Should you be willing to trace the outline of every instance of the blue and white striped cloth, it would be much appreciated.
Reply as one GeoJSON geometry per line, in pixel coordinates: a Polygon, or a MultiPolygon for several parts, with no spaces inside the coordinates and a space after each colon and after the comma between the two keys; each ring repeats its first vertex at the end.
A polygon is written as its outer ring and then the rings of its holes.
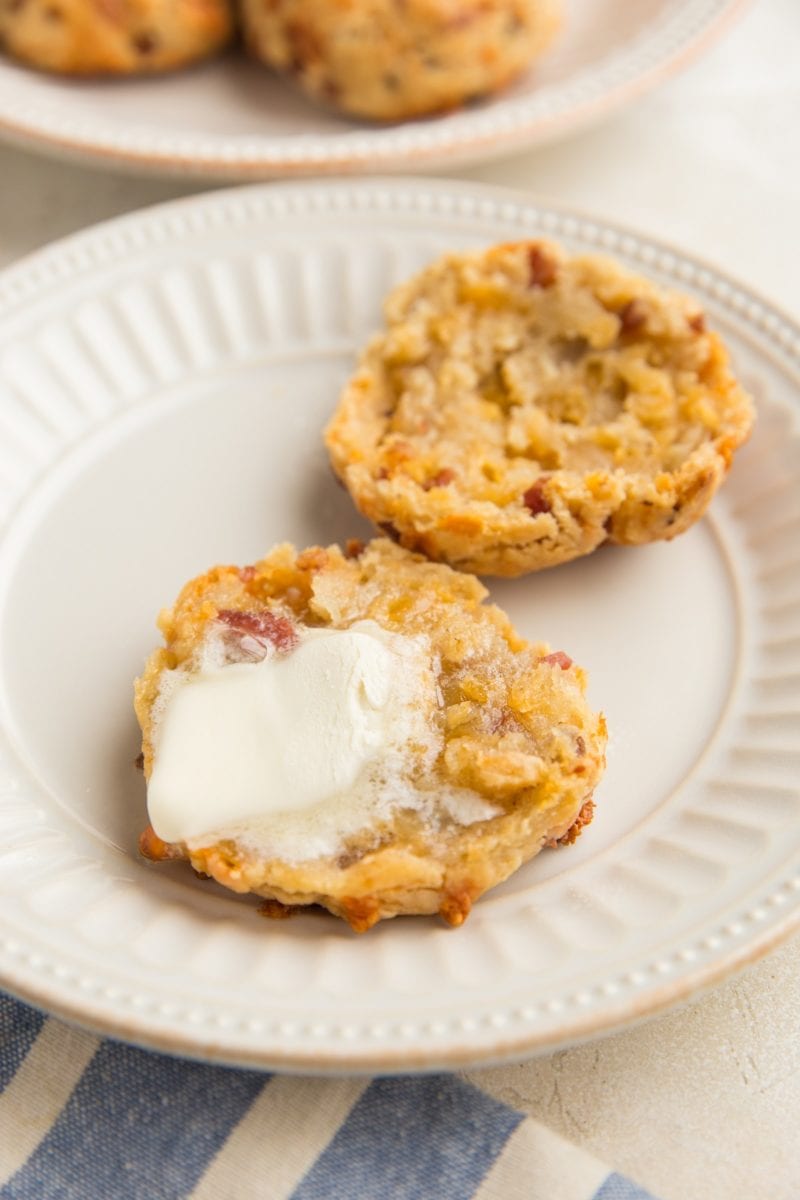
{"type": "Polygon", "coordinates": [[[537,1123],[452,1076],[321,1079],[281,1076],[190,1062],[98,1038],[0,995],[0,1200],[350,1200],[652,1200],[649,1193],[537,1123]]]}

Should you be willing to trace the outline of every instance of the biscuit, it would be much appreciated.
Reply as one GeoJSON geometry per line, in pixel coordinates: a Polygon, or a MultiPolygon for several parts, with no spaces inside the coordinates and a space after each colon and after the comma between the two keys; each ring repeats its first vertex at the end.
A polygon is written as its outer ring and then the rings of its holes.
{"type": "Polygon", "coordinates": [[[281,545],[253,567],[219,567],[185,585],[173,609],[161,615],[165,646],[153,653],[136,685],[136,711],[142,728],[144,773],[150,777],[158,750],[159,697],[176,672],[193,672],[209,638],[244,627],[275,630],[284,652],[291,653],[294,632],[310,627],[347,629],[356,622],[373,621],[389,634],[401,634],[423,645],[436,696],[425,716],[428,746],[409,745],[402,769],[405,789],[381,797],[369,822],[343,832],[325,854],[282,856],[271,851],[268,839],[256,845],[243,835],[167,845],[149,827],[142,836],[141,850],[149,859],[187,859],[194,869],[237,892],[251,892],[266,899],[271,916],[293,906],[322,905],[361,932],[380,920],[402,914],[440,914],[451,925],[461,925],[477,897],[503,880],[546,845],[572,840],[592,816],[591,796],[604,767],[605,722],[586,705],[584,672],[563,653],[520,639],[501,610],[483,603],[487,593],[477,579],[407,552],[384,538],[369,543],[297,551],[281,545]]]}
{"type": "Polygon", "coordinates": [[[386,329],[367,345],[324,435],[333,466],[361,512],[401,545],[470,572],[516,576],[585,555],[604,542],[634,545],[677,536],[702,515],[754,423],[754,408],[730,370],[727,352],[694,300],[666,291],[605,258],[570,256],[556,245],[539,241],[500,245],[485,251],[444,257],[391,293],[385,305],[386,329]]]}
{"type": "Polygon", "coordinates": [[[41,70],[72,75],[115,74],[124,75],[172,70],[210,55],[230,41],[235,27],[232,0],[0,0],[0,47],[15,58],[41,70]]]}
{"type": "Polygon", "coordinates": [[[353,115],[377,120],[400,120],[450,109],[502,88],[523,71],[549,44],[559,24],[561,0],[407,0],[400,6],[393,0],[279,0],[265,5],[264,0],[242,0],[242,20],[246,44],[251,53],[266,64],[293,75],[307,94],[353,115]]]}

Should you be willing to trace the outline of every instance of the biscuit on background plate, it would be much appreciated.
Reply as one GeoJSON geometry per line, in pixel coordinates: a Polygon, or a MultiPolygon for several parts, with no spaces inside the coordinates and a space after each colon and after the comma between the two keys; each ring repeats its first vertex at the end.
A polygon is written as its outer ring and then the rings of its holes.
{"type": "Polygon", "coordinates": [[[403,0],[305,0],[242,0],[243,35],[252,56],[293,76],[308,95],[356,116],[380,120],[402,120],[459,107],[467,101],[495,92],[519,76],[550,43],[560,24],[561,0],[403,0]]]}
{"type": "Polygon", "coordinates": [[[179,68],[215,53],[231,41],[235,26],[233,0],[2,0],[0,7],[0,48],[19,60],[40,70],[77,75],[118,75],[145,74],[179,68]]]}

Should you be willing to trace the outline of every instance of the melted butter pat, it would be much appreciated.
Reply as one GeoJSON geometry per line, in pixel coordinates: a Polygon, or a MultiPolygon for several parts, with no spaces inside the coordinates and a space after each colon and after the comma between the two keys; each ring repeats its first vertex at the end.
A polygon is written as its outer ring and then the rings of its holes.
{"type": "Polygon", "coordinates": [[[273,655],[256,664],[233,664],[188,676],[169,692],[157,730],[155,763],[148,787],[148,812],[156,834],[167,842],[189,842],[281,814],[299,814],[345,797],[360,782],[367,768],[414,733],[414,717],[407,703],[409,660],[397,644],[409,639],[389,634],[372,621],[363,621],[347,630],[309,629],[292,652],[273,655]]]}

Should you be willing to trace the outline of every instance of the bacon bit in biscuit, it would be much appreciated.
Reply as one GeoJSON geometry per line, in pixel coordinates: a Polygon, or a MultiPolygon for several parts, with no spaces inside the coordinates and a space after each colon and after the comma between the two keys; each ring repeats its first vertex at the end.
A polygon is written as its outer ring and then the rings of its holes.
{"type": "Polygon", "coordinates": [[[293,21],[287,24],[286,32],[291,56],[290,69],[296,73],[302,73],[308,66],[321,61],[324,55],[324,49],[316,32],[312,27],[301,21],[293,21]]]}
{"type": "Polygon", "coordinates": [[[688,318],[688,324],[691,330],[699,334],[704,333],[706,329],[705,315],[701,312],[700,312],[688,318]]]}
{"type": "Polygon", "coordinates": [[[641,300],[635,298],[627,303],[618,313],[622,333],[633,333],[642,327],[647,319],[647,308],[641,300]]]}
{"type": "Polygon", "coordinates": [[[144,770],[144,753],[140,752],[136,757],[134,761],[134,765],[137,770],[144,770]]]}
{"type": "Polygon", "coordinates": [[[534,244],[528,250],[529,276],[529,284],[533,287],[549,288],[555,283],[557,276],[557,265],[554,259],[544,252],[540,246],[534,244]]]}
{"type": "Polygon", "coordinates": [[[564,652],[559,650],[542,657],[539,661],[553,666],[557,666],[563,670],[569,669],[573,664],[571,657],[564,652]]]}
{"type": "Polygon", "coordinates": [[[261,641],[267,641],[273,644],[276,649],[286,651],[293,649],[297,642],[297,631],[288,618],[265,610],[259,612],[232,610],[220,610],[217,615],[219,620],[238,633],[251,636],[261,641]]]}
{"type": "Polygon", "coordinates": [[[158,862],[185,859],[186,855],[180,847],[174,844],[167,843],[158,836],[149,824],[140,836],[138,846],[140,854],[151,861],[158,862]]]}
{"type": "Polygon", "coordinates": [[[444,487],[449,485],[455,480],[456,476],[455,472],[449,468],[443,468],[434,476],[428,479],[423,485],[423,490],[428,491],[436,487],[444,487]]]}
{"type": "Polygon", "coordinates": [[[362,540],[352,538],[347,540],[345,547],[345,557],[349,559],[358,559],[365,549],[365,544],[362,540]]]}
{"type": "Polygon", "coordinates": [[[550,503],[548,499],[544,494],[544,488],[548,481],[548,476],[543,476],[534,483],[523,495],[523,501],[526,506],[534,516],[544,513],[548,513],[552,511],[550,503]]]}
{"type": "Polygon", "coordinates": [[[294,905],[286,905],[275,899],[265,899],[259,906],[258,911],[260,915],[272,920],[283,920],[288,919],[302,912],[304,906],[294,905]]]}
{"type": "Polygon", "coordinates": [[[255,566],[250,565],[238,569],[238,574],[241,581],[245,583],[250,582],[255,578],[257,573],[255,566]]]}
{"type": "Polygon", "coordinates": [[[157,46],[157,41],[154,35],[148,32],[141,32],[133,36],[132,42],[136,50],[143,55],[148,55],[154,52],[157,46]]]}
{"type": "Polygon", "coordinates": [[[584,739],[580,734],[576,738],[576,745],[577,753],[582,756],[586,754],[586,744],[584,739]]]}

